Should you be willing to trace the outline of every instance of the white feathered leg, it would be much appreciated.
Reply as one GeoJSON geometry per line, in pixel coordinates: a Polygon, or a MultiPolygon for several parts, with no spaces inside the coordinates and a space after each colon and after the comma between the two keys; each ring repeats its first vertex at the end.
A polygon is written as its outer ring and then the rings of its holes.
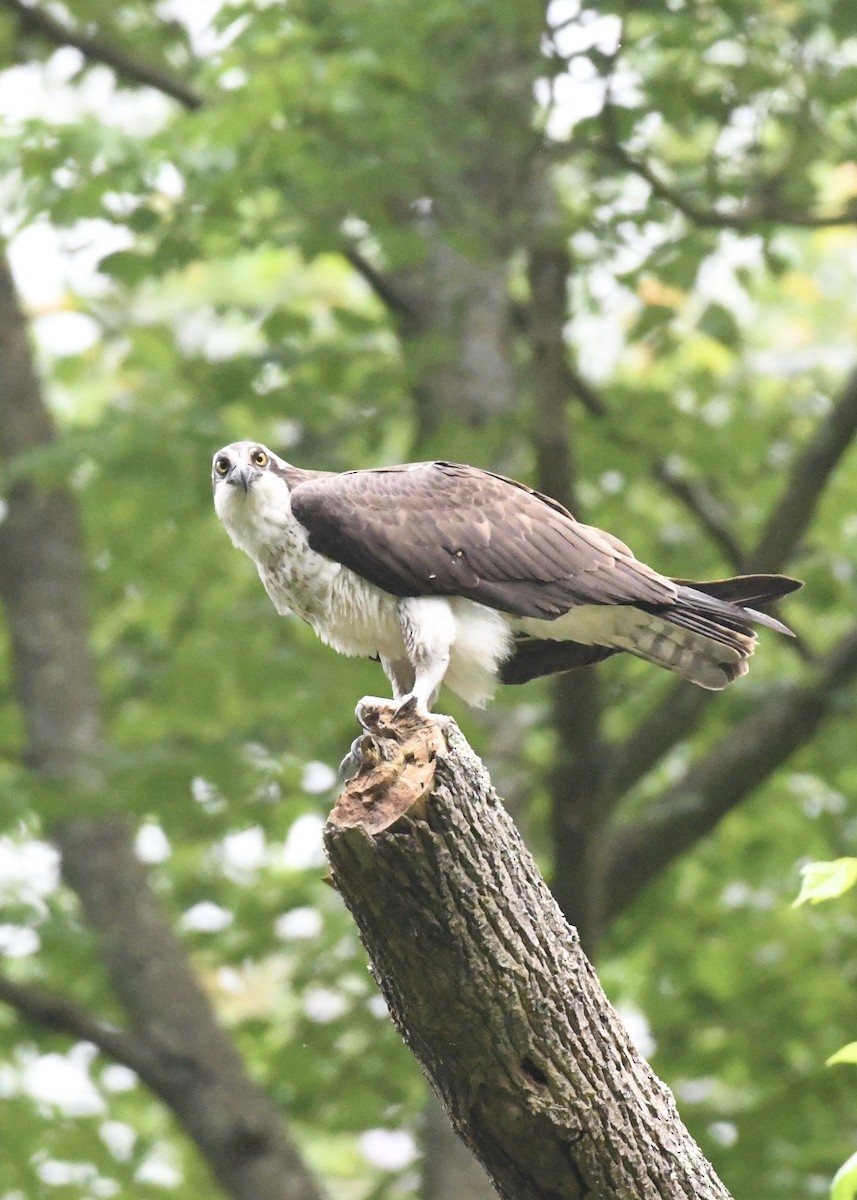
{"type": "MultiPolygon", "coordinates": [[[[363,718],[364,707],[371,708],[393,706],[397,712],[411,701],[415,678],[414,670],[407,658],[394,660],[380,655],[380,663],[392,687],[392,699],[365,695],[357,704],[355,714],[358,721],[364,728],[368,728],[363,718]]],[[[352,756],[360,739],[358,737],[352,747],[352,756]]],[[[342,768],[348,760],[343,760],[342,768]]]]}
{"type": "MultiPolygon", "coordinates": [[[[445,598],[403,598],[398,607],[400,624],[407,658],[394,660],[381,656],[381,664],[392,686],[394,707],[397,713],[412,707],[423,716],[432,716],[430,709],[440,689],[450,661],[450,655],[456,634],[456,620],[450,604],[445,598]]],[[[359,769],[361,738],[357,738],[340,766],[340,774],[346,779],[359,769]]],[[[358,702],[355,712],[358,722],[365,728],[369,728],[364,720],[364,707],[373,708],[390,704],[388,700],[366,696],[358,702]]]]}
{"type": "Polygon", "coordinates": [[[405,598],[399,602],[399,618],[408,659],[413,672],[413,681],[410,692],[398,698],[397,710],[413,707],[422,715],[430,715],[430,708],[437,696],[450,662],[450,654],[456,635],[456,621],[449,601],[442,597],[405,598]]]}
{"type": "MultiPolygon", "coordinates": [[[[450,654],[456,635],[456,621],[450,602],[442,597],[408,598],[399,601],[398,616],[407,658],[393,660],[381,656],[381,664],[392,685],[394,705],[397,713],[411,707],[423,715],[431,716],[430,708],[439,691],[450,662],[450,654]]],[[[357,721],[366,728],[363,718],[363,706],[374,707],[389,704],[385,699],[366,696],[356,706],[357,721]]]]}

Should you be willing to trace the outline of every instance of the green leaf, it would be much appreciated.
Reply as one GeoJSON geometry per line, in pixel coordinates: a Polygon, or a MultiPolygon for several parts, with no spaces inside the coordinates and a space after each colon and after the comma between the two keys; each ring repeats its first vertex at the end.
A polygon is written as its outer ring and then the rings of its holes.
{"type": "Polygon", "coordinates": [[[832,1200],[853,1200],[857,1192],[857,1151],[839,1168],[832,1181],[830,1196],[832,1200]]]}
{"type": "Polygon", "coordinates": [[[737,321],[733,313],[720,304],[713,303],[706,308],[698,323],[699,330],[730,348],[735,346],[741,341],[741,332],[737,321]]]}
{"type": "Polygon", "coordinates": [[[838,897],[857,883],[857,858],[844,857],[832,861],[810,863],[801,868],[802,880],[801,891],[791,907],[797,907],[806,903],[816,904],[826,900],[838,897]]]}
{"type": "Polygon", "coordinates": [[[825,1061],[828,1066],[840,1063],[852,1063],[857,1064],[857,1042],[852,1042],[843,1046],[825,1061]]]}
{"type": "Polygon", "coordinates": [[[101,261],[99,269],[105,274],[122,284],[132,287],[141,283],[150,275],[151,267],[147,260],[138,253],[128,250],[121,250],[105,256],[101,261]]]}
{"type": "Polygon", "coordinates": [[[641,340],[659,331],[675,317],[674,309],[668,306],[660,304],[645,305],[629,333],[630,339],[641,340]]]}

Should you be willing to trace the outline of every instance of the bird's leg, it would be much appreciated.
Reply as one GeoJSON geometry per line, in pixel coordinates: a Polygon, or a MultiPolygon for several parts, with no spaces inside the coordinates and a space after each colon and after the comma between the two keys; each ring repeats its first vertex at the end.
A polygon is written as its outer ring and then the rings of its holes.
{"type": "MultiPolygon", "coordinates": [[[[430,708],[438,693],[449,664],[451,651],[456,635],[456,620],[448,600],[443,597],[412,597],[399,600],[398,611],[399,621],[406,657],[393,660],[382,656],[381,663],[392,684],[394,706],[397,712],[412,709],[423,715],[430,716],[430,708]]],[[[357,704],[356,717],[362,725],[361,707],[389,703],[374,697],[365,697],[357,704]]]]}
{"type": "Polygon", "coordinates": [[[433,656],[422,662],[416,671],[414,685],[410,692],[397,699],[396,712],[413,710],[424,716],[432,716],[431,707],[439,692],[441,684],[449,664],[449,654],[433,656]]]}
{"type": "Polygon", "coordinates": [[[406,598],[399,603],[399,619],[411,673],[410,690],[405,694],[396,696],[398,712],[411,708],[424,715],[431,715],[430,708],[437,696],[449,665],[451,649],[456,636],[456,622],[448,600],[442,597],[406,598]]]}
{"type": "Polygon", "coordinates": [[[415,669],[407,658],[392,660],[381,655],[380,660],[383,669],[392,686],[394,700],[397,704],[405,698],[413,690],[415,679],[415,669]]]}
{"type": "MultiPolygon", "coordinates": [[[[380,654],[379,659],[385,673],[391,684],[393,693],[392,701],[377,697],[365,696],[356,704],[355,715],[360,725],[369,730],[364,715],[365,708],[393,706],[398,713],[402,702],[408,702],[415,679],[414,670],[407,658],[393,660],[380,654]]],[[[362,761],[362,734],[354,740],[348,753],[339,765],[340,776],[345,780],[357,773],[362,761]]]]}
{"type": "Polygon", "coordinates": [[[408,701],[414,685],[415,674],[413,667],[407,658],[391,659],[379,654],[379,660],[386,675],[391,684],[393,694],[391,699],[372,696],[365,696],[358,702],[355,712],[358,721],[364,728],[368,728],[362,716],[364,707],[392,707],[398,712],[403,701],[408,701]]]}
{"type": "MultiPolygon", "coordinates": [[[[381,664],[391,683],[393,694],[392,705],[396,713],[412,709],[423,716],[433,716],[430,709],[439,691],[449,665],[451,649],[456,636],[456,622],[449,601],[442,597],[414,597],[399,601],[399,620],[406,657],[394,659],[380,656],[381,664]]],[[[358,702],[355,712],[357,720],[368,732],[373,731],[364,718],[364,709],[388,706],[390,701],[368,696],[358,702]]],[[[354,773],[359,769],[361,738],[357,738],[340,766],[340,774],[354,773]]]]}

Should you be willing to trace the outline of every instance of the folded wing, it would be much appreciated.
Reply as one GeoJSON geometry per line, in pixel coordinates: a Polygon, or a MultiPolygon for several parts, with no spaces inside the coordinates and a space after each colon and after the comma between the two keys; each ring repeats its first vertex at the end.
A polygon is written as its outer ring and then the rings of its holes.
{"type": "Polygon", "coordinates": [[[576,521],[559,503],[509,479],[468,466],[437,462],[320,477],[301,484],[292,491],[292,511],[307,531],[311,548],[340,562],[379,587],[397,596],[459,595],[519,617],[554,619],[575,606],[586,604],[675,604],[677,585],[634,558],[621,541],[576,521]]]}

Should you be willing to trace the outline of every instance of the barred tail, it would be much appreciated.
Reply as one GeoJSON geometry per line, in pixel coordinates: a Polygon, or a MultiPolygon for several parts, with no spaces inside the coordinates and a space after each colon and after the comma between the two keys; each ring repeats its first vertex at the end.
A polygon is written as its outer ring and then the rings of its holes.
{"type": "Polygon", "coordinates": [[[802,584],[788,577],[772,575],[752,575],[723,580],[698,582],[674,580],[678,587],[676,601],[670,605],[604,605],[604,622],[599,637],[588,644],[530,636],[516,636],[513,653],[500,669],[502,682],[521,683],[533,678],[589,665],[622,650],[678,675],[706,689],[720,690],[748,671],[748,661],[757,643],[754,626],[761,626],[791,637],[793,632],[775,618],[748,605],[765,603],[796,590],[802,584]]]}

